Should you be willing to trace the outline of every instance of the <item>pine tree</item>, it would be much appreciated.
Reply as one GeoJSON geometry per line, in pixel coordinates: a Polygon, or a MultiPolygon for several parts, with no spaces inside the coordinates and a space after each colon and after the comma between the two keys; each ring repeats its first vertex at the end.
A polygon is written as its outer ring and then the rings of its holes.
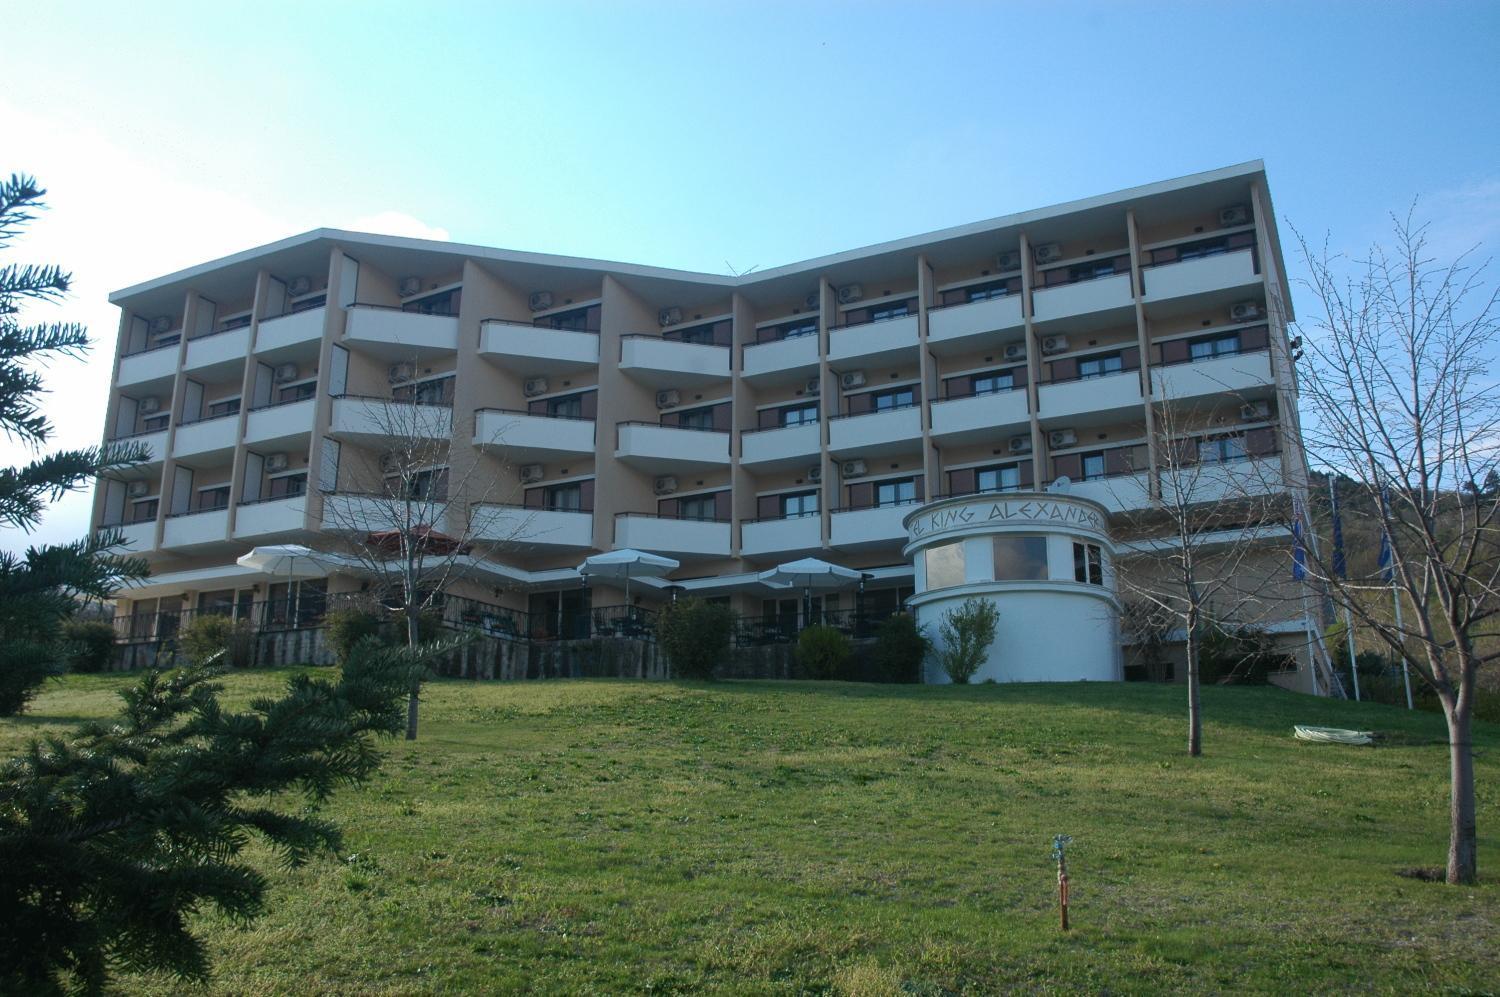
{"type": "MultiPolygon", "coordinates": [[[[22,467],[0,468],[0,524],[30,531],[39,523],[44,508],[67,492],[88,486],[101,474],[145,459],[145,450],[137,444],[84,448],[41,455],[54,427],[41,409],[42,379],[34,366],[58,358],[79,358],[89,345],[85,328],[75,323],[24,324],[21,315],[25,306],[58,302],[69,289],[71,276],[56,265],[6,263],[0,267],[0,433],[40,455],[22,467]]],[[[80,597],[106,599],[123,581],[145,574],[144,561],[119,555],[122,539],[112,530],[69,544],[32,547],[22,555],[0,551],[0,716],[20,712],[43,681],[58,669],[60,625],[74,612],[80,597]]],[[[14,175],[0,183],[0,250],[7,248],[43,206],[44,191],[32,177],[14,175]]]]}

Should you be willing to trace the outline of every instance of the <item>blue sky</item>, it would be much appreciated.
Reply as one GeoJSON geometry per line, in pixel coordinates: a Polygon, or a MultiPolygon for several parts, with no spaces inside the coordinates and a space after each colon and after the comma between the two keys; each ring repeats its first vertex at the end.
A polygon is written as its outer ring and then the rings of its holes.
{"type": "MultiPolygon", "coordinates": [[[[9,11],[0,121],[6,154],[0,169],[32,171],[51,188],[54,207],[13,255],[61,261],[75,270],[78,292],[62,311],[112,339],[116,314],[103,297],[116,287],[323,224],[719,272],[765,266],[1261,157],[1265,159],[1280,220],[1354,250],[1382,234],[1385,216],[1420,194],[1441,246],[1500,245],[1500,4],[752,3],[615,3],[36,4],[9,11]]],[[[109,356],[52,370],[59,443],[93,443],[100,436],[109,356]]],[[[74,536],[86,528],[87,502],[70,500],[49,517],[40,539],[74,536]]]]}

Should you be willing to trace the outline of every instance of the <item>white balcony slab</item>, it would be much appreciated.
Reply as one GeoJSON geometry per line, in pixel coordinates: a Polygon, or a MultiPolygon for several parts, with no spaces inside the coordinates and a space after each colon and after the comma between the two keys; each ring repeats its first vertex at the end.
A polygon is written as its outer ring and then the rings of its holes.
{"type": "Polygon", "coordinates": [[[641,470],[653,473],[667,473],[729,465],[729,436],[727,432],[705,431],[637,424],[622,424],[617,427],[618,440],[614,456],[641,470]]]}
{"type": "Polygon", "coordinates": [[[834,549],[846,550],[890,544],[902,545],[908,537],[903,524],[904,517],[914,509],[914,504],[835,512],[830,517],[830,544],[834,549]]]}
{"type": "Polygon", "coordinates": [[[226,368],[240,365],[246,358],[249,351],[250,330],[248,326],[233,330],[193,339],[188,342],[183,366],[185,370],[200,371],[211,368],[226,368]]]}
{"type": "Polygon", "coordinates": [[[452,432],[452,409],[443,406],[411,404],[351,396],[345,396],[333,399],[330,431],[335,437],[375,443],[400,438],[449,439],[452,432]]]}
{"type": "Polygon", "coordinates": [[[1113,512],[1147,508],[1151,502],[1149,494],[1149,477],[1145,474],[1124,474],[1086,480],[1071,481],[1064,491],[1068,494],[1094,500],[1113,512]]]}
{"type": "Polygon", "coordinates": [[[829,426],[831,452],[839,456],[868,455],[872,456],[910,451],[921,438],[921,419],[919,407],[913,406],[907,408],[859,415],[831,420],[829,426]]]}
{"type": "Polygon", "coordinates": [[[374,495],[358,494],[340,492],[322,496],[322,525],[325,530],[351,534],[363,534],[391,529],[401,522],[415,520],[440,532],[449,533],[446,502],[413,501],[409,508],[404,500],[374,495]]]}
{"type": "Polygon", "coordinates": [[[816,422],[781,428],[742,433],[740,463],[765,469],[817,461],[821,446],[821,426],[816,422]]]}
{"type": "Polygon", "coordinates": [[[227,508],[170,516],[166,519],[162,542],[162,548],[182,548],[207,545],[227,540],[229,512],[227,508]]]}
{"type": "Polygon", "coordinates": [[[743,523],[741,537],[741,554],[746,557],[777,556],[788,554],[818,551],[821,547],[821,517],[816,515],[743,523]]]}
{"type": "Polygon", "coordinates": [[[387,360],[423,359],[454,352],[457,348],[459,324],[457,316],[431,315],[385,308],[353,307],[348,310],[344,336],[345,343],[387,360]]]}
{"type": "Polygon", "coordinates": [[[120,358],[119,371],[116,384],[121,387],[173,377],[177,370],[179,345],[173,345],[120,358]]]}
{"type": "Polygon", "coordinates": [[[475,539],[501,544],[507,549],[526,551],[579,551],[593,548],[593,528],[594,516],[592,512],[532,509],[500,504],[477,504],[472,508],[471,531],[475,539]]]}
{"type": "Polygon", "coordinates": [[[1123,273],[1033,291],[1033,319],[1038,323],[1070,318],[1100,312],[1133,307],[1129,273],[1123,273]]]}
{"type": "Polygon", "coordinates": [[[264,353],[321,339],[323,335],[326,309],[320,307],[260,321],[256,332],[255,349],[257,353],[264,353]]]}
{"type": "Polygon", "coordinates": [[[829,359],[832,364],[864,363],[876,364],[915,359],[918,340],[918,319],[916,315],[900,317],[833,330],[829,338],[829,359]]]}
{"type": "Polygon", "coordinates": [[[1282,491],[1286,488],[1280,455],[1262,457],[1218,463],[1208,463],[1182,467],[1175,472],[1162,471],[1162,491],[1165,501],[1174,506],[1184,500],[1193,503],[1209,503],[1258,496],[1282,491]]]}
{"type": "Polygon", "coordinates": [[[730,351],[728,347],[681,342],[646,336],[632,336],[621,340],[620,369],[639,381],[655,388],[699,386],[726,379],[730,376],[730,351]]]}
{"type": "Polygon", "coordinates": [[[748,345],[742,351],[742,377],[749,381],[765,384],[785,383],[812,377],[817,373],[819,364],[818,336],[809,334],[771,342],[748,345]]]}
{"type": "Polygon", "coordinates": [[[991,347],[1000,339],[1019,340],[1023,331],[1021,294],[1011,295],[937,309],[929,312],[928,342],[933,352],[940,355],[958,354],[991,347]]]}
{"type": "Polygon", "coordinates": [[[152,519],[147,521],[117,525],[112,528],[118,531],[121,535],[126,548],[130,553],[139,553],[153,549],[155,545],[156,520],[152,519]]]}
{"type": "Polygon", "coordinates": [[[677,557],[724,557],[729,555],[731,523],[725,522],[683,520],[624,514],[616,517],[614,545],[617,549],[632,548],[677,557]]]}
{"type": "Polygon", "coordinates": [[[1052,422],[1087,414],[1093,417],[1111,417],[1140,411],[1142,403],[1140,392],[1140,376],[1138,371],[1124,371],[1119,373],[1040,386],[1038,394],[1039,418],[1052,422]]]}
{"type": "Polygon", "coordinates": [[[261,444],[292,439],[311,432],[314,426],[316,399],[309,398],[297,402],[282,404],[254,410],[247,414],[245,440],[246,444],[261,444]]]}
{"type": "Polygon", "coordinates": [[[300,532],[305,528],[308,497],[301,495],[239,505],[236,510],[234,533],[236,539],[258,538],[300,532]]]}
{"type": "Polygon", "coordinates": [[[1024,388],[935,402],[931,407],[932,436],[949,443],[966,443],[1012,435],[1028,424],[1027,393],[1024,388]]]}
{"type": "Polygon", "coordinates": [[[492,320],[482,323],[480,354],[494,360],[503,361],[504,365],[527,376],[568,372],[597,366],[599,361],[599,336],[595,333],[545,329],[528,324],[492,320]]]}
{"type": "Polygon", "coordinates": [[[176,430],[173,445],[174,455],[179,458],[219,455],[234,448],[239,428],[238,414],[234,414],[181,425],[176,430]]]}
{"type": "Polygon", "coordinates": [[[1152,368],[1154,392],[1157,397],[1176,400],[1225,394],[1240,396],[1251,394],[1265,394],[1264,390],[1274,384],[1267,350],[1152,368]]]}
{"type": "Polygon", "coordinates": [[[149,452],[143,463],[158,463],[164,459],[167,449],[167,433],[165,429],[154,432],[135,435],[114,440],[110,443],[117,445],[135,445],[142,446],[149,452]]]}
{"type": "Polygon", "coordinates": [[[1180,297],[1221,291],[1253,288],[1261,284],[1263,278],[1255,272],[1252,251],[1247,249],[1152,267],[1145,270],[1143,276],[1145,291],[1144,298],[1148,303],[1180,297]]]}
{"type": "Polygon", "coordinates": [[[596,429],[594,420],[561,418],[489,409],[476,412],[474,445],[501,453],[518,463],[543,463],[558,459],[591,455],[595,452],[596,429]]]}

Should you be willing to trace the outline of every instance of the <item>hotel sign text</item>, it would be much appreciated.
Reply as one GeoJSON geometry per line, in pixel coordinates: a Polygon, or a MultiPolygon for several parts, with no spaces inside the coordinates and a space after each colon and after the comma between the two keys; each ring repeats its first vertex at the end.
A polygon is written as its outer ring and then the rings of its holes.
{"type": "Polygon", "coordinates": [[[914,540],[931,533],[957,529],[980,527],[989,524],[1049,527],[1072,525],[1102,533],[1106,530],[1105,518],[1101,512],[1090,506],[1049,499],[1027,498],[1012,500],[996,500],[944,507],[920,514],[909,523],[910,536],[914,540]]]}

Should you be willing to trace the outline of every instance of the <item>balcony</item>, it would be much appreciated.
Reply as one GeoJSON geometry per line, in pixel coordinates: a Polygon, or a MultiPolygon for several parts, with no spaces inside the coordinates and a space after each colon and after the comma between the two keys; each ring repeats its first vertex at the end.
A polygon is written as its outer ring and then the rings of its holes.
{"type": "Polygon", "coordinates": [[[829,361],[835,365],[852,363],[883,364],[915,359],[918,340],[918,317],[914,314],[835,329],[829,335],[829,361]]]}
{"type": "Polygon", "coordinates": [[[324,529],[329,531],[357,535],[391,529],[409,517],[430,518],[431,522],[421,523],[439,532],[451,533],[447,520],[447,503],[439,499],[412,499],[409,505],[406,500],[385,495],[341,491],[323,495],[322,524],[324,529]]]}
{"type": "Polygon", "coordinates": [[[667,340],[655,335],[629,335],[621,339],[620,369],[640,382],[655,388],[700,386],[728,378],[730,373],[730,347],[667,340]]]}
{"type": "Polygon", "coordinates": [[[1036,324],[1079,317],[1095,313],[1101,313],[1134,308],[1130,282],[1130,274],[1126,272],[1038,289],[1033,292],[1033,318],[1036,324]]]}
{"type": "Polygon", "coordinates": [[[245,437],[246,444],[261,444],[290,442],[313,431],[316,400],[309,398],[293,402],[273,405],[252,410],[247,415],[245,437]]]}
{"type": "Polygon", "coordinates": [[[146,448],[148,455],[142,463],[148,464],[161,462],[165,457],[167,446],[167,430],[158,430],[153,432],[141,433],[115,438],[109,441],[112,445],[138,445],[146,448]]]}
{"type": "Polygon", "coordinates": [[[398,308],[362,305],[349,308],[344,337],[346,343],[367,353],[390,361],[423,359],[457,351],[459,318],[455,315],[438,315],[404,311],[398,308]]]}
{"type": "Polygon", "coordinates": [[[236,329],[195,338],[188,342],[183,366],[185,370],[200,371],[210,368],[224,368],[237,366],[243,362],[249,353],[250,328],[243,326],[236,329]]]}
{"type": "Polygon", "coordinates": [[[1280,455],[1272,454],[1250,458],[1185,466],[1175,471],[1177,484],[1171,479],[1172,471],[1163,471],[1162,489],[1164,497],[1173,506],[1184,500],[1193,503],[1207,503],[1266,495],[1283,491],[1286,487],[1280,455]]]}
{"type": "Polygon", "coordinates": [[[1142,415],[1139,370],[1128,370],[1103,376],[1041,384],[1038,389],[1039,418],[1051,422],[1087,414],[1095,421],[1123,416],[1142,415]]]}
{"type": "Polygon", "coordinates": [[[156,520],[153,518],[143,521],[125,524],[104,525],[100,529],[113,529],[119,532],[129,553],[136,554],[151,550],[155,545],[156,520]]]}
{"type": "Polygon", "coordinates": [[[292,534],[302,531],[305,527],[307,500],[305,494],[243,503],[237,506],[233,535],[237,539],[261,538],[292,534]]]}
{"type": "Polygon", "coordinates": [[[1093,500],[1103,505],[1111,512],[1147,508],[1151,503],[1149,492],[1149,476],[1143,473],[1127,473],[1118,475],[1071,481],[1065,490],[1065,494],[1093,500]]]}
{"type": "Polygon", "coordinates": [[[1023,329],[1021,294],[1011,294],[1006,296],[935,309],[929,312],[928,342],[933,353],[939,355],[956,355],[991,348],[997,336],[1018,339],[1023,329]]]}
{"type": "Polygon", "coordinates": [[[913,405],[902,408],[832,418],[829,423],[830,451],[839,456],[854,455],[878,456],[895,453],[909,452],[922,435],[920,409],[913,405]]]}
{"type": "Polygon", "coordinates": [[[474,446],[501,452],[518,462],[541,463],[595,454],[596,433],[594,419],[539,415],[523,411],[487,408],[475,412],[474,446]]]}
{"type": "Polygon", "coordinates": [[[821,444],[821,426],[816,421],[792,426],[742,432],[740,464],[765,469],[806,463],[819,457],[821,444]]]}
{"type": "Polygon", "coordinates": [[[841,551],[891,544],[903,544],[908,537],[902,521],[919,503],[904,504],[858,509],[834,510],[831,515],[830,546],[841,551]]]}
{"type": "Polygon", "coordinates": [[[395,439],[419,439],[448,440],[452,434],[452,409],[446,406],[416,404],[384,398],[348,395],[334,398],[330,434],[339,439],[375,445],[395,439]]]}
{"type": "Polygon", "coordinates": [[[966,443],[992,439],[1019,431],[1029,424],[1026,390],[1022,387],[1017,389],[943,400],[934,403],[931,408],[932,436],[949,444],[966,443]]]}
{"type": "Polygon", "coordinates": [[[256,334],[255,349],[257,353],[265,353],[304,343],[320,340],[323,335],[326,308],[320,307],[260,320],[256,334]]]}
{"type": "Polygon", "coordinates": [[[229,509],[224,508],[171,515],[166,519],[162,542],[162,549],[179,549],[209,545],[227,540],[229,509]]]}
{"type": "Polygon", "coordinates": [[[174,342],[170,345],[148,351],[120,357],[116,382],[120,387],[175,377],[178,365],[178,344],[174,342]]]}
{"type": "Polygon", "coordinates": [[[238,413],[179,425],[176,431],[173,447],[174,455],[178,458],[196,457],[199,463],[206,459],[220,458],[234,450],[239,429],[239,418],[238,413]]]}
{"type": "Polygon", "coordinates": [[[530,551],[580,551],[593,548],[593,515],[592,511],[536,509],[497,503],[480,503],[472,506],[470,530],[474,539],[503,544],[530,551]]]}
{"type": "Polygon", "coordinates": [[[1268,352],[1261,350],[1157,367],[1152,368],[1154,396],[1165,399],[1178,400],[1225,394],[1246,397],[1252,394],[1262,394],[1274,384],[1268,352]]]}
{"type": "Polygon", "coordinates": [[[741,554],[746,557],[775,556],[818,551],[821,547],[821,517],[816,515],[789,518],[765,519],[744,522],[741,529],[741,554]]]}
{"type": "Polygon", "coordinates": [[[493,319],[484,321],[481,326],[480,355],[503,362],[526,376],[556,374],[596,367],[599,361],[599,337],[597,333],[540,328],[527,323],[519,323],[493,319]]]}
{"type": "Polygon", "coordinates": [[[654,423],[622,422],[617,425],[617,442],[615,457],[640,470],[653,474],[672,473],[729,466],[729,433],[725,432],[662,426],[654,423]]]}
{"type": "Polygon", "coordinates": [[[784,339],[744,346],[742,353],[742,376],[748,382],[764,384],[788,383],[812,377],[818,373],[819,359],[818,335],[808,334],[784,339]]]}
{"type": "Polygon", "coordinates": [[[1160,264],[1146,269],[1143,275],[1144,301],[1152,303],[1188,296],[1218,292],[1248,292],[1260,286],[1263,278],[1256,271],[1253,249],[1243,249],[1177,262],[1160,264]]]}
{"type": "Polygon", "coordinates": [[[616,516],[614,545],[617,549],[631,548],[674,556],[697,557],[726,557],[730,554],[730,522],[666,518],[640,513],[621,513],[616,516]]]}

